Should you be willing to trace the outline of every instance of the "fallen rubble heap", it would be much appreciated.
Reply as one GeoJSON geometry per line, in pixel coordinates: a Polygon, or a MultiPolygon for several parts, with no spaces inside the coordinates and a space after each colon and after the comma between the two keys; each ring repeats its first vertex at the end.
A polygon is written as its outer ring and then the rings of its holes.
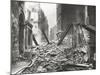
{"type": "Polygon", "coordinates": [[[64,71],[75,70],[79,70],[84,69],[82,70],[90,69],[90,66],[82,67],[77,66],[77,64],[85,64],[86,62],[84,58],[85,54],[85,51],[84,53],[81,49],[80,51],[81,48],[77,48],[73,49],[74,48],[68,48],[67,46],[63,46],[63,45],[58,46],[54,43],[51,43],[53,44],[49,44],[44,46],[39,46],[35,48],[34,47],[31,51],[32,56],[31,60],[34,61],[31,65],[31,66],[24,69],[22,73],[24,74],[29,73],[27,74],[32,73],[36,73],[47,72],[51,72],[64,71]]]}

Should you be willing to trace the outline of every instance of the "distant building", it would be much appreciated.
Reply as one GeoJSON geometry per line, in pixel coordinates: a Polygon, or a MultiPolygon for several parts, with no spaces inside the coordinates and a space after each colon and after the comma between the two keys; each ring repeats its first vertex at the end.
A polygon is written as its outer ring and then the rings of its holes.
{"type": "MultiPolygon", "coordinates": [[[[38,26],[40,30],[44,30],[45,33],[48,38],[49,27],[48,29],[48,22],[47,18],[44,13],[42,9],[40,8],[39,12],[38,13],[38,26]]],[[[43,34],[41,32],[41,42],[46,42],[46,40],[43,34]]]]}
{"type": "MultiPolygon", "coordinates": [[[[27,14],[27,20],[32,24],[33,28],[32,29],[32,33],[35,37],[36,40],[38,44],[41,44],[42,42],[46,42],[46,40],[41,30],[44,30],[45,33],[48,38],[48,21],[42,9],[38,7],[40,6],[39,5],[38,3],[35,7],[31,7],[31,9],[28,9],[28,7],[26,12],[27,12],[26,16],[27,14]]],[[[33,40],[33,45],[35,45],[34,41],[33,40]]]]}
{"type": "Polygon", "coordinates": [[[62,30],[61,28],[62,22],[61,18],[62,20],[62,17],[61,12],[62,14],[61,8],[62,8],[61,4],[57,4],[57,31],[62,30]]]}
{"type": "Polygon", "coordinates": [[[56,41],[57,39],[57,34],[56,36],[57,32],[57,26],[56,25],[50,29],[50,41],[56,41]]]}

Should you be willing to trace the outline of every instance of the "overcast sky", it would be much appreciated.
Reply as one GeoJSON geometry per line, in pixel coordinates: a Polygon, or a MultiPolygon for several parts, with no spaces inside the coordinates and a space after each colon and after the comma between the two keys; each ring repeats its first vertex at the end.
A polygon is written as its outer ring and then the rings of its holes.
{"type": "Polygon", "coordinates": [[[47,17],[49,26],[50,28],[54,26],[55,24],[56,26],[56,17],[57,19],[56,14],[56,4],[46,3],[40,3],[40,6],[44,12],[47,17]]]}

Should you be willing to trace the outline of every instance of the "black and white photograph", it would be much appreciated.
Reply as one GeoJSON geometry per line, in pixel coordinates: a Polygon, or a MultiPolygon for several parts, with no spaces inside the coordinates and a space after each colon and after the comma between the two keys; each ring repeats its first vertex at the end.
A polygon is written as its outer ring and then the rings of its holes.
{"type": "Polygon", "coordinates": [[[11,20],[10,25],[11,43],[11,48],[10,53],[11,51],[10,74],[13,75],[20,75],[31,74],[42,73],[61,72],[73,71],[92,70],[96,70],[96,6],[94,5],[87,5],[75,4],[59,3],[47,2],[31,1],[11,0],[10,3],[10,8],[11,6],[10,13],[10,18],[11,20]]]}

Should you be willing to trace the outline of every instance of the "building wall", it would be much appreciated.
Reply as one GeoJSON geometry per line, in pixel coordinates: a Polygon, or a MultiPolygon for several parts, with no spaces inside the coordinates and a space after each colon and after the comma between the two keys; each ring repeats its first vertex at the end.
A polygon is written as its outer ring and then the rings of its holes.
{"type": "Polygon", "coordinates": [[[88,11],[89,21],[90,25],[96,26],[96,6],[88,6],[88,11]]]}
{"type": "Polygon", "coordinates": [[[57,32],[57,26],[56,25],[50,29],[50,41],[56,41],[57,39],[57,34],[56,36],[57,32]]]}
{"type": "MultiPolygon", "coordinates": [[[[45,33],[48,38],[49,27],[48,29],[48,22],[47,18],[44,13],[42,9],[40,7],[40,10],[38,14],[39,15],[38,18],[39,16],[38,21],[38,26],[40,30],[40,31],[43,30],[44,30],[45,33]]],[[[42,31],[41,34],[41,42],[46,42],[46,40],[43,34],[42,35],[42,31]]]]}
{"type": "Polygon", "coordinates": [[[19,14],[18,7],[18,3],[14,1],[12,1],[11,4],[11,39],[12,47],[10,47],[14,50],[18,49],[18,47],[13,46],[18,43],[18,27],[19,29],[18,22],[19,14]],[[15,42],[15,40],[16,40],[16,41],[15,42]]]}
{"type": "Polygon", "coordinates": [[[73,5],[62,5],[62,11],[61,9],[62,13],[61,16],[62,14],[62,30],[66,30],[67,25],[70,24],[78,24],[79,23],[84,24],[84,10],[85,6],[73,5]]]}
{"type": "MultiPolygon", "coordinates": [[[[90,38],[88,42],[88,43],[90,47],[90,54],[89,52],[90,56],[90,61],[88,62],[93,63],[93,58],[96,58],[94,56],[96,52],[96,31],[95,33],[91,32],[89,32],[89,38],[90,38]]],[[[96,27],[96,7],[94,6],[89,6],[88,9],[89,23],[91,25],[95,27],[96,27]]]]}
{"type": "MultiPolygon", "coordinates": [[[[63,32],[67,30],[65,29],[67,29],[69,25],[74,25],[81,23],[79,24],[84,24],[85,22],[85,6],[76,5],[72,5],[66,4],[68,5],[64,4],[58,4],[57,11],[58,12],[57,15],[58,19],[57,17],[58,20],[57,21],[58,33],[60,29],[62,32],[63,30],[63,32]]],[[[75,34],[73,35],[73,28],[69,28],[71,29],[68,31],[66,38],[65,36],[65,39],[68,39],[69,35],[70,36],[75,39],[73,40],[74,42],[75,43],[79,43],[77,42],[78,40],[76,37],[78,37],[78,35],[76,36],[75,34]],[[71,36],[72,34],[73,36],[71,36]]],[[[77,26],[73,26],[75,27],[77,26]]],[[[72,42],[71,40],[70,42],[72,42]]],[[[63,33],[62,34],[63,36],[63,33]]]]}
{"type": "Polygon", "coordinates": [[[18,57],[19,53],[19,39],[18,41],[19,33],[19,28],[18,21],[19,15],[19,11],[18,7],[19,9],[18,2],[14,1],[11,1],[11,53],[12,59],[11,60],[12,62],[16,61],[16,57],[18,57]]]}
{"type": "MultiPolygon", "coordinates": [[[[34,7],[35,2],[34,4],[33,2],[33,6],[30,5],[31,8],[28,8],[29,6],[28,4],[28,7],[26,6],[25,9],[26,7],[25,11],[26,9],[26,14],[24,14],[28,17],[26,17],[29,22],[30,20],[30,22],[33,26],[32,31],[33,36],[34,35],[36,40],[38,44],[40,44],[45,41],[46,41],[44,36],[41,31],[41,29],[43,29],[47,36],[48,38],[48,21],[43,11],[36,2],[36,6],[34,7]],[[38,9],[37,10],[37,8],[38,8],[38,9]]],[[[33,40],[33,45],[35,45],[34,41],[33,40]]],[[[26,2],[25,6],[26,4],[27,4],[26,2]]]]}
{"type": "MultiPolygon", "coordinates": [[[[95,27],[96,25],[96,7],[94,6],[89,6],[75,5],[70,5],[60,4],[62,5],[58,5],[57,12],[60,12],[61,14],[58,13],[58,17],[57,15],[58,19],[59,17],[60,16],[61,23],[59,23],[59,19],[57,22],[58,22],[57,27],[58,25],[58,30],[61,29],[63,31],[65,31],[69,24],[74,24],[74,28],[75,26],[77,29],[76,24],[78,24],[83,25],[81,24],[85,25],[83,24],[87,25],[91,25],[95,27]]],[[[84,35],[83,39],[84,38],[87,44],[86,49],[84,49],[84,51],[86,50],[88,58],[90,59],[91,55],[93,57],[94,52],[95,54],[95,47],[96,49],[95,42],[96,44],[95,37],[96,39],[95,34],[96,33],[89,32],[91,31],[84,29],[86,28],[82,28],[83,33],[81,32],[76,29],[77,30],[76,35],[75,33],[72,37],[75,39],[73,40],[75,44],[75,41],[77,46],[81,43],[78,42],[80,41],[79,38],[80,35],[78,35],[80,32],[81,36],[82,34],[84,35]]],[[[69,35],[73,35],[69,33],[66,37],[66,39],[69,35]]],[[[69,30],[72,31],[72,29],[69,30]]],[[[74,29],[75,31],[75,28],[74,29]]]]}
{"type": "Polygon", "coordinates": [[[61,12],[62,8],[61,4],[57,4],[57,31],[60,31],[61,29],[62,19],[61,21],[62,18],[62,14],[61,16],[62,10],[61,12]]]}
{"type": "MultiPolygon", "coordinates": [[[[11,50],[12,54],[11,52],[12,56],[12,61],[16,61],[18,59],[16,57],[20,56],[19,55],[20,50],[19,47],[20,45],[20,48],[24,48],[23,49],[24,52],[26,48],[25,49],[26,44],[26,40],[28,44],[26,45],[31,47],[32,45],[31,40],[30,42],[31,38],[32,37],[30,37],[32,32],[30,31],[28,31],[28,34],[24,31],[28,30],[24,28],[28,28],[24,26],[26,25],[24,23],[23,26],[23,32],[20,34],[24,36],[23,37],[19,37],[19,34],[22,30],[22,29],[18,28],[20,27],[19,20],[20,11],[19,10],[20,7],[19,6],[20,1],[11,1],[11,50]],[[19,46],[19,44],[19,40],[22,42],[24,43],[21,43],[20,44],[19,46]],[[20,29],[21,31],[19,31],[20,29]]],[[[23,4],[25,3],[23,2],[22,2],[23,4]]],[[[24,8],[24,6],[22,7],[24,8]]],[[[24,11],[24,9],[22,10],[24,11]]]]}

